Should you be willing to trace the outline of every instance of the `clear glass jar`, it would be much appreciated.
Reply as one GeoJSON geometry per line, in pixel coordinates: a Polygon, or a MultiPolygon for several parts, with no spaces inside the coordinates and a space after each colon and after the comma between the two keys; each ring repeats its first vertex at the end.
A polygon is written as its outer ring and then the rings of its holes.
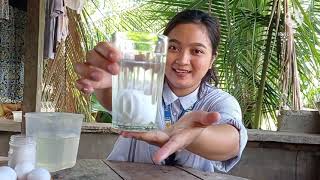
{"type": "Polygon", "coordinates": [[[10,138],[9,144],[10,146],[8,154],[9,161],[8,162],[8,166],[12,167],[10,168],[15,168],[15,167],[18,163],[25,162],[29,162],[35,165],[36,161],[36,143],[33,137],[29,136],[21,135],[12,135],[10,138]]]}

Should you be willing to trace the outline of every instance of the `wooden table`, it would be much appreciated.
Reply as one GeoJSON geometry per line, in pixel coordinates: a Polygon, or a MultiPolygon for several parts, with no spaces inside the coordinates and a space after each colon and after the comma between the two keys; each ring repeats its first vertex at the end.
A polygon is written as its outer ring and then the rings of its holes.
{"type": "Polygon", "coordinates": [[[179,179],[188,180],[197,180],[201,179],[210,180],[246,180],[242,178],[229,175],[217,173],[207,173],[195,170],[196,169],[187,168],[176,166],[163,166],[148,164],[110,161],[95,159],[83,159],[81,160],[77,160],[77,164],[72,168],[52,173],[53,180],[158,180],[162,179],[167,180],[175,180],[179,179]]]}

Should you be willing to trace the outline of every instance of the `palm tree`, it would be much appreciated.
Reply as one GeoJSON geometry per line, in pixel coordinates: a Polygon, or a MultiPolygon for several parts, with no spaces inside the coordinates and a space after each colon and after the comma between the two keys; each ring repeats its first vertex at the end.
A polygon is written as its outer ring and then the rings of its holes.
{"type": "Polygon", "coordinates": [[[109,0],[106,8],[100,8],[103,1],[88,1],[88,5],[82,14],[87,47],[88,50],[98,41],[108,39],[111,33],[117,31],[145,31],[161,33],[167,21],[179,11],[186,9],[200,9],[220,18],[222,30],[222,40],[219,50],[219,55],[215,65],[218,69],[220,80],[220,88],[224,89],[236,97],[240,103],[244,116],[244,122],[248,128],[260,128],[266,124],[269,129],[268,122],[276,121],[277,110],[285,108],[298,109],[302,106],[302,101],[306,107],[313,107],[313,96],[320,92],[319,85],[313,83],[320,80],[320,74],[318,70],[320,66],[319,43],[320,0],[311,0],[307,7],[304,1],[294,0],[290,1],[286,0],[214,0],[158,0],[132,1],[131,7],[122,8],[114,8],[115,1],[109,0]],[[102,14],[102,18],[98,20],[92,19],[94,12],[102,14]],[[302,93],[303,99],[298,93],[302,93]]]}

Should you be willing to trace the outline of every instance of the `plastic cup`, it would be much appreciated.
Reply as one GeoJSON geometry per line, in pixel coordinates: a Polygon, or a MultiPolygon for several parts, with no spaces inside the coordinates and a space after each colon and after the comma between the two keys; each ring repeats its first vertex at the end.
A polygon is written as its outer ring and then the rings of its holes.
{"type": "Polygon", "coordinates": [[[35,138],[37,146],[36,151],[36,166],[47,169],[51,172],[73,167],[76,163],[80,136],[82,123],[84,115],[80,114],[67,113],[51,112],[35,112],[31,113],[26,113],[26,136],[32,136],[35,138]]]}
{"type": "Polygon", "coordinates": [[[120,73],[112,78],[112,126],[117,129],[127,131],[147,131],[157,129],[158,109],[160,107],[162,100],[162,93],[165,67],[168,41],[168,37],[151,33],[137,32],[118,32],[113,35],[113,42],[116,48],[120,50],[122,54],[122,58],[119,63],[120,65],[120,73]]]}

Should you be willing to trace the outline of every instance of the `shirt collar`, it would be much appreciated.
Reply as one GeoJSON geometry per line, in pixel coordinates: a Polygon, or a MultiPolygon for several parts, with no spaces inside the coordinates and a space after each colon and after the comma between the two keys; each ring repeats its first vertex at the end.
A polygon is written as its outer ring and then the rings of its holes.
{"type": "Polygon", "coordinates": [[[178,98],[173,92],[169,86],[166,81],[165,81],[163,89],[163,99],[166,106],[172,103],[178,99],[178,98]]]}
{"type": "Polygon", "coordinates": [[[168,105],[172,103],[178,99],[179,99],[180,102],[184,110],[185,110],[191,107],[198,99],[198,95],[199,87],[191,93],[185,96],[180,97],[176,96],[169,86],[165,80],[163,91],[163,97],[165,105],[168,105]]]}

